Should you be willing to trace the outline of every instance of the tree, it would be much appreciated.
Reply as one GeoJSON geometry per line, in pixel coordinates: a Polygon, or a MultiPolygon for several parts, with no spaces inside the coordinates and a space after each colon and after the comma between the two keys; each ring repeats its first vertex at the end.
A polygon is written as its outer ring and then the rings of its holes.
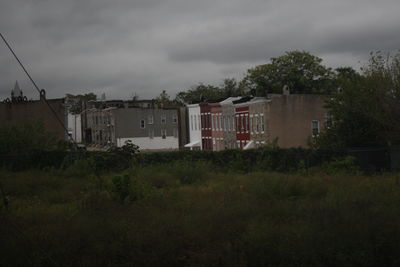
{"type": "Polygon", "coordinates": [[[156,103],[161,107],[164,108],[168,108],[177,107],[177,103],[175,101],[171,100],[169,95],[167,94],[165,90],[164,89],[156,99],[156,103]]]}
{"type": "Polygon", "coordinates": [[[308,93],[327,94],[333,91],[334,87],[334,74],[331,70],[322,65],[321,66],[322,59],[304,51],[290,51],[292,52],[287,52],[282,56],[275,58],[271,58],[271,63],[257,66],[248,70],[247,73],[242,82],[249,90],[255,90],[258,95],[264,95],[267,93],[282,93],[282,89],[285,85],[289,87],[291,93],[308,93]]]}
{"type": "Polygon", "coordinates": [[[190,103],[197,103],[203,101],[209,101],[221,99],[225,97],[225,93],[224,90],[218,87],[211,85],[205,85],[201,83],[199,85],[193,86],[187,91],[182,91],[177,94],[176,99],[177,102],[185,104],[190,103]]]}
{"type": "Polygon", "coordinates": [[[79,95],[67,94],[66,97],[66,104],[70,113],[74,114],[78,114],[82,112],[82,102],[86,101],[95,100],[97,99],[97,96],[93,93],[89,93],[85,94],[77,94],[79,95]]]}
{"type": "Polygon", "coordinates": [[[400,113],[400,53],[393,56],[379,52],[371,54],[370,60],[362,69],[362,76],[351,71],[339,72],[342,90],[333,95],[331,99],[327,101],[327,107],[333,117],[333,125],[318,137],[316,141],[316,146],[324,148],[342,149],[350,147],[371,146],[378,146],[394,144],[400,144],[400,125],[399,121],[400,113]]]}
{"type": "Polygon", "coordinates": [[[34,150],[50,150],[57,149],[60,144],[60,140],[57,138],[55,134],[47,131],[46,130],[42,121],[34,121],[16,125],[0,125],[0,154],[27,152],[34,150]]]}
{"type": "Polygon", "coordinates": [[[225,98],[230,97],[239,96],[243,95],[244,92],[241,91],[241,88],[240,88],[238,83],[235,78],[225,78],[221,87],[222,90],[225,98]]]}

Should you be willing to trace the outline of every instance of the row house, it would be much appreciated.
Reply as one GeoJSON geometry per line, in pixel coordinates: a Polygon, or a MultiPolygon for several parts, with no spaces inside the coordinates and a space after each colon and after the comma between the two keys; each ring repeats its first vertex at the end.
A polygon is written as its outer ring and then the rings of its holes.
{"type": "MultiPolygon", "coordinates": [[[[86,110],[85,115],[85,132],[89,133],[86,141],[93,145],[105,147],[116,146],[121,147],[128,141],[139,146],[140,150],[164,150],[179,149],[179,138],[180,134],[179,123],[179,109],[165,109],[156,107],[149,105],[145,107],[139,106],[130,106],[123,102],[119,103],[113,100],[111,108],[106,103],[86,110]]],[[[148,104],[142,101],[140,104],[148,104]]]]}
{"type": "Polygon", "coordinates": [[[250,127],[249,131],[250,135],[250,142],[246,143],[247,148],[253,148],[265,145],[267,141],[270,142],[269,129],[267,128],[267,124],[269,119],[269,115],[270,100],[265,98],[254,98],[250,101],[249,110],[249,122],[250,127]]]}
{"type": "Polygon", "coordinates": [[[207,103],[200,103],[199,106],[200,106],[201,122],[201,131],[202,149],[205,150],[211,150],[213,149],[212,138],[212,129],[211,110],[211,106],[207,103]]]}
{"type": "Polygon", "coordinates": [[[212,150],[215,151],[223,150],[224,148],[224,141],[223,139],[224,135],[223,128],[222,109],[221,105],[217,102],[218,103],[211,103],[209,104],[210,108],[211,122],[211,134],[212,146],[212,150]]]}
{"type": "Polygon", "coordinates": [[[252,98],[242,98],[242,99],[235,101],[234,100],[235,115],[236,135],[236,139],[237,147],[243,149],[250,141],[250,135],[249,128],[250,130],[249,113],[249,103],[248,101],[252,98]]]}
{"type": "Polygon", "coordinates": [[[191,105],[187,105],[187,109],[188,125],[187,124],[188,131],[189,143],[184,145],[185,148],[189,148],[191,150],[198,150],[202,149],[202,133],[201,118],[202,120],[200,109],[200,105],[198,104],[189,104],[191,105]]]}
{"type": "Polygon", "coordinates": [[[241,97],[230,97],[225,100],[220,102],[221,108],[222,108],[223,128],[223,134],[224,148],[233,149],[238,147],[236,141],[235,112],[235,108],[232,101],[236,101],[241,99],[241,97]]]}
{"type": "Polygon", "coordinates": [[[228,98],[223,101],[214,103],[204,103],[188,105],[188,117],[190,142],[185,147],[216,151],[235,148],[246,149],[254,148],[275,142],[281,147],[305,147],[309,146],[310,140],[325,128],[326,123],[329,118],[328,114],[324,106],[326,97],[321,95],[306,95],[274,94],[267,98],[261,97],[232,97],[228,98]]]}

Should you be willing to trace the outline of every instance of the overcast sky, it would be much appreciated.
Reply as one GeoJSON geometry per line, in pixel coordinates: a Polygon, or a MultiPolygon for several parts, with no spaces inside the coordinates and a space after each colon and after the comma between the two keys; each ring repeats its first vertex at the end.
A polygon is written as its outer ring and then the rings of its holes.
{"type": "MultiPolygon", "coordinates": [[[[176,93],[200,82],[219,85],[224,78],[233,77],[241,79],[248,68],[268,62],[271,57],[277,57],[290,50],[305,50],[323,59],[323,64],[330,67],[351,66],[358,68],[368,57],[370,50],[397,51],[400,47],[400,0],[199,0],[0,0],[0,32],[5,36],[40,87],[46,89],[48,97],[61,97],[68,93],[75,94],[93,92],[99,95],[104,92],[108,99],[117,98],[128,99],[135,93],[142,99],[156,97],[163,89],[173,97],[176,93]]],[[[8,96],[17,79],[25,94],[31,98],[39,97],[4,44],[0,42],[0,100],[8,96]]]]}

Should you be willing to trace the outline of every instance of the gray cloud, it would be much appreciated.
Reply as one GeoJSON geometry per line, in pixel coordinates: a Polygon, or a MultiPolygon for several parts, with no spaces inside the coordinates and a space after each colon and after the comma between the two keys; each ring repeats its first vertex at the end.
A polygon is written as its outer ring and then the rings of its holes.
{"type": "MultiPolygon", "coordinates": [[[[368,57],[368,53],[373,50],[396,50],[400,48],[400,36],[398,12],[400,4],[393,0],[346,0],[329,1],[311,0],[298,1],[292,0],[214,0],[193,1],[187,0],[68,0],[5,0],[0,3],[0,30],[8,39],[39,85],[47,89],[49,97],[61,97],[66,93],[105,92],[109,98],[128,98],[136,92],[142,98],[154,97],[164,89],[171,95],[199,82],[219,84],[226,77],[241,77],[248,67],[268,62],[269,58],[279,56],[290,49],[306,50],[323,58],[325,64],[331,66],[350,65],[356,67],[368,57]]],[[[0,43],[0,99],[7,97],[14,83],[18,79],[26,94],[31,97],[37,97],[31,85],[4,45],[0,43]]]]}

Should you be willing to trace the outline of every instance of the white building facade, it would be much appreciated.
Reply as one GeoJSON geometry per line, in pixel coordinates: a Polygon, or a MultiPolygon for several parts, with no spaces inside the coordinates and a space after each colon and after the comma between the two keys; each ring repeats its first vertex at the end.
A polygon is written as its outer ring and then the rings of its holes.
{"type": "Polygon", "coordinates": [[[202,149],[201,134],[201,115],[200,108],[199,104],[189,104],[191,105],[187,105],[188,115],[189,140],[189,143],[185,145],[186,148],[190,148],[191,150],[202,149]]]}

